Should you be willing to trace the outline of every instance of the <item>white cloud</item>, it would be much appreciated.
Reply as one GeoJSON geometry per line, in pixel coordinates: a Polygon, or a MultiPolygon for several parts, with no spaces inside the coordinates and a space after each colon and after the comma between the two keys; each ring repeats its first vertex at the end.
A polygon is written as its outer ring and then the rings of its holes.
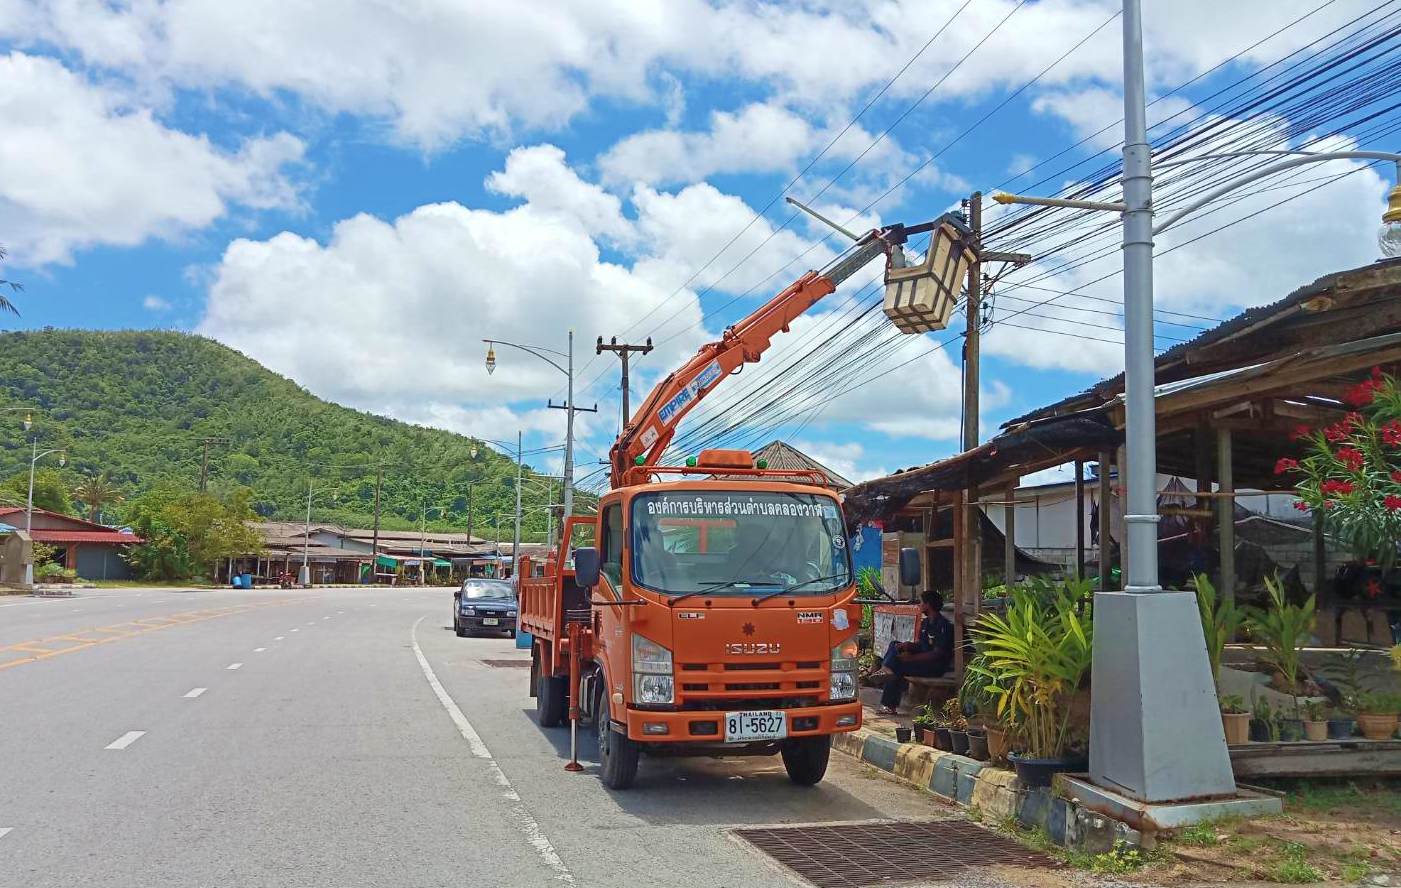
{"type": "Polygon", "coordinates": [[[93,84],[52,59],[13,52],[0,57],[0,170],[0,224],[17,263],[31,265],[70,261],[73,251],[97,244],[133,246],[152,238],[170,238],[211,224],[237,205],[255,209],[295,206],[298,194],[283,169],[301,159],[302,143],[286,133],[246,141],[235,151],[222,150],[207,139],[166,128],[147,110],[132,107],[130,97],[114,87],[93,84]]]}
{"type": "Polygon", "coordinates": [[[172,308],[172,304],[168,300],[153,294],[144,297],[142,304],[147,311],[156,312],[164,312],[168,311],[172,308]]]}
{"type": "Polygon", "coordinates": [[[809,440],[799,440],[791,443],[797,449],[851,481],[856,483],[889,474],[889,470],[871,463],[865,447],[860,442],[836,442],[809,440]]]}

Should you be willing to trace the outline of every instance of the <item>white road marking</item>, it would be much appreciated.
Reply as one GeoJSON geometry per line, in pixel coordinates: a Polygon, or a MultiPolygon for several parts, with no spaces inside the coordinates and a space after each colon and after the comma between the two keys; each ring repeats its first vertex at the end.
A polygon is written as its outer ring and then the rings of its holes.
{"type": "Polygon", "coordinates": [[[530,813],[504,773],[492,757],[490,751],[455,702],[440,683],[418,644],[416,633],[418,627],[425,617],[420,617],[413,625],[411,632],[412,648],[422,670],[434,693],[467,743],[473,756],[486,760],[494,781],[502,788],[502,796],[511,803],[510,808],[518,828],[546,865],[554,871],[556,880],[567,885],[576,885],[573,876],[543,832],[538,822],[530,813]]]}
{"type": "Polygon", "coordinates": [[[274,641],[280,641],[285,639],[285,636],[278,636],[274,638],[274,641]]]}
{"type": "Polygon", "coordinates": [[[292,632],[296,632],[300,631],[299,628],[292,628],[292,629],[288,631],[292,632]]]}
{"type": "Polygon", "coordinates": [[[146,733],[145,731],[129,731],[104,748],[110,750],[123,750],[132,744],[146,733]]]}
{"type": "Polygon", "coordinates": [[[314,625],[314,621],[308,621],[306,625],[314,625]]]}
{"type": "Polygon", "coordinates": [[[266,648],[262,647],[254,648],[254,652],[262,652],[266,651],[266,648]]]}
{"type": "Polygon", "coordinates": [[[243,664],[240,662],[235,662],[226,667],[227,670],[236,670],[240,668],[243,664]]]}
{"type": "Polygon", "coordinates": [[[330,619],[330,617],[328,616],[323,616],[321,619],[324,621],[330,619]]]}
{"type": "Polygon", "coordinates": [[[208,688],[200,687],[192,689],[183,696],[186,698],[196,698],[206,692],[208,688]]]}
{"type": "Polygon", "coordinates": [[[14,829],[10,827],[0,827],[0,838],[2,838],[14,829]]]}

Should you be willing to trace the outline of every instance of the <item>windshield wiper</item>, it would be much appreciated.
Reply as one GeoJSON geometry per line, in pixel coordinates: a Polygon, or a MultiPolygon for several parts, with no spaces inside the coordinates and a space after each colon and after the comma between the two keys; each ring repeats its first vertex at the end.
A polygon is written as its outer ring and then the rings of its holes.
{"type": "Polygon", "coordinates": [[[678,602],[687,598],[706,594],[723,588],[743,585],[748,586],[761,585],[765,586],[774,585],[772,581],[759,579],[755,580],[736,580],[723,581],[692,591],[687,592],[668,598],[668,605],[672,607],[678,602]]]}
{"type": "Polygon", "coordinates": [[[789,592],[817,583],[834,580],[841,579],[849,575],[845,571],[844,573],[811,579],[785,588],[779,589],[761,596],[758,596],[752,599],[751,605],[756,607],[762,602],[789,592]]]}

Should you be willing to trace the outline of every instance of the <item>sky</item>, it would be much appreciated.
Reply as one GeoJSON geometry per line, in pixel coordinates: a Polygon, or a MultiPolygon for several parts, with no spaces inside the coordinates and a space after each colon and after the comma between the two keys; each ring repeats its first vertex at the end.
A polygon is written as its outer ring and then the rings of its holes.
{"type": "MultiPolygon", "coordinates": [[[[841,239],[780,200],[791,195],[854,229],[926,220],[958,207],[973,189],[1022,188],[1048,195],[1076,179],[1054,176],[1057,158],[1113,157],[1122,117],[1120,27],[1113,0],[857,0],[846,2],[563,0],[535,4],[492,0],[243,0],[0,0],[0,242],[10,252],[2,276],[24,282],[11,328],[177,329],[226,343],[329,401],[464,433],[545,448],[563,440],[563,373],[508,347],[486,373],[484,337],[564,351],[572,328],[580,407],[578,476],[597,473],[619,426],[617,359],[593,354],[596,337],[655,342],[654,352],[634,360],[634,406],[659,379],[799,275],[838,256],[841,239]]],[[[931,461],[958,450],[961,374],[958,332],[903,337],[856,313],[877,263],[798,320],[765,357],[683,420],[682,432],[744,420],[728,439],[756,446],[778,436],[856,480],[931,461]],[[857,333],[881,344],[852,366],[857,333]]],[[[1337,162],[1337,178],[1257,215],[1280,194],[1251,196],[1226,214],[1246,221],[1197,240],[1221,219],[1190,222],[1160,238],[1156,277],[1160,349],[1327,273],[1377,259],[1375,232],[1391,181],[1387,168],[1337,162]]],[[[995,288],[994,326],[983,337],[981,426],[985,440],[1001,422],[1090,385],[1122,368],[1120,290],[1115,250],[1077,269],[1044,271],[1034,263],[995,288]],[[1015,311],[1047,297],[1038,289],[1078,293],[1012,321],[1015,311]]],[[[1190,114],[1221,85],[1284,57],[1379,4],[1344,0],[1149,1],[1144,32],[1153,121],[1190,114]]],[[[1298,144],[1310,130],[1276,118],[1279,145],[1298,144]]],[[[1379,149],[1360,133],[1340,133],[1333,144],[1379,149]]]]}

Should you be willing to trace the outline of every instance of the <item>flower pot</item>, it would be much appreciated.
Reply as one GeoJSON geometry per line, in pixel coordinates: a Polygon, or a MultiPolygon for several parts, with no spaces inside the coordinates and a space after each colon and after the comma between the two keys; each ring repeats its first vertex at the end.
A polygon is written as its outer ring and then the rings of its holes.
{"type": "Polygon", "coordinates": [[[935,740],[935,748],[946,751],[952,750],[952,743],[949,728],[940,726],[934,728],[935,740]]]}
{"type": "Polygon", "coordinates": [[[1398,724],[1398,714],[1374,714],[1362,713],[1357,716],[1357,724],[1363,736],[1369,740],[1388,740],[1395,734],[1398,724]]]}
{"type": "Polygon", "coordinates": [[[964,755],[968,752],[969,746],[969,740],[966,730],[960,730],[950,729],[949,733],[951,740],[951,751],[959,755],[964,755]]]}
{"type": "Polygon", "coordinates": [[[1329,719],[1327,723],[1327,737],[1332,740],[1349,739],[1354,735],[1356,727],[1356,720],[1350,717],[1329,719]]]}
{"type": "Polygon", "coordinates": [[[1251,741],[1250,731],[1251,719],[1250,713],[1222,713],[1222,721],[1227,745],[1240,745],[1251,741]]]}
{"type": "Polygon", "coordinates": [[[1297,742],[1304,740],[1304,723],[1302,719],[1287,718],[1279,720],[1279,738],[1281,742],[1297,742]]]}
{"type": "Polygon", "coordinates": [[[1328,740],[1328,722],[1325,720],[1305,720],[1303,726],[1305,739],[1312,742],[1321,742],[1328,740]]]}
{"type": "Polygon", "coordinates": [[[912,733],[912,729],[908,727],[896,727],[896,738],[899,743],[906,743],[910,741],[912,733]]]}
{"type": "Polygon", "coordinates": [[[919,742],[926,746],[933,748],[937,748],[935,738],[935,734],[933,728],[925,727],[917,728],[917,735],[919,742]]]}
{"type": "Polygon", "coordinates": [[[985,731],[969,729],[968,734],[969,745],[968,756],[978,761],[988,761],[990,757],[988,738],[985,731]]]}
{"type": "Polygon", "coordinates": [[[1009,738],[1006,730],[999,726],[988,726],[986,730],[986,738],[989,761],[1002,761],[1006,759],[1009,749],[1009,738]]]}
{"type": "Polygon", "coordinates": [[[1250,742],[1272,742],[1273,738],[1272,736],[1270,723],[1261,719],[1251,718],[1249,722],[1249,738],[1250,742]]]}
{"type": "Polygon", "coordinates": [[[1040,758],[1033,758],[1011,753],[1008,758],[1023,786],[1028,788],[1047,787],[1051,785],[1055,774],[1060,773],[1072,772],[1078,762],[1070,757],[1040,758]]]}

